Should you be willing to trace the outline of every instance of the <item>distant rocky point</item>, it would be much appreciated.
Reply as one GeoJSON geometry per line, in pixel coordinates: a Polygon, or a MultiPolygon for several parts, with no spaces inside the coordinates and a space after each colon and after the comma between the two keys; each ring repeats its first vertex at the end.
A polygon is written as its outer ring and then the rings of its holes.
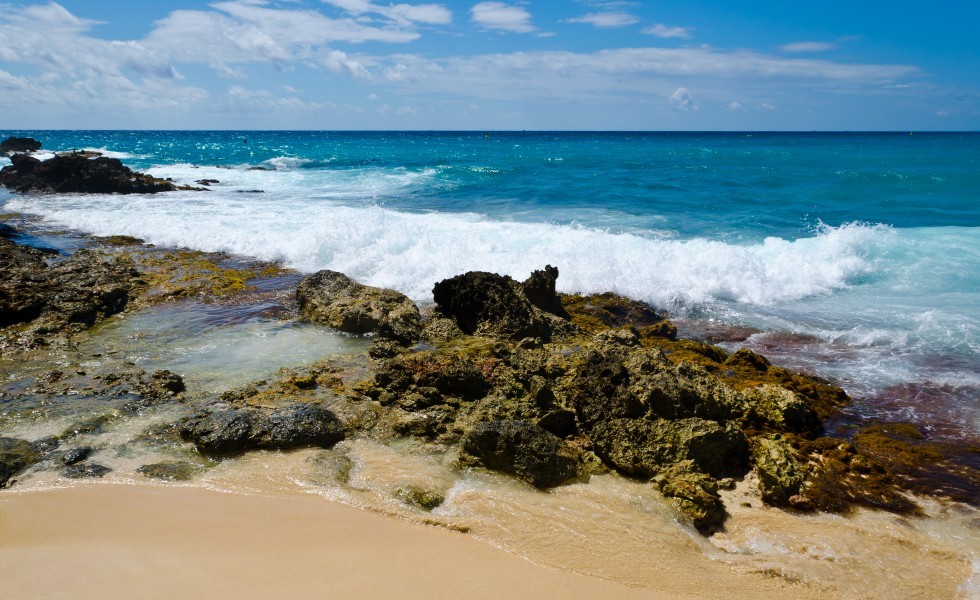
{"type": "Polygon", "coordinates": [[[176,185],[172,182],[133,171],[124,165],[119,159],[102,157],[99,153],[83,152],[60,153],[53,157],[43,161],[22,152],[33,152],[41,147],[41,143],[30,138],[9,138],[0,144],[0,153],[10,156],[11,164],[0,170],[0,184],[18,192],[64,193],[116,193],[120,194],[143,193],[154,193],[179,190],[193,190],[198,191],[206,189],[176,185]]]}

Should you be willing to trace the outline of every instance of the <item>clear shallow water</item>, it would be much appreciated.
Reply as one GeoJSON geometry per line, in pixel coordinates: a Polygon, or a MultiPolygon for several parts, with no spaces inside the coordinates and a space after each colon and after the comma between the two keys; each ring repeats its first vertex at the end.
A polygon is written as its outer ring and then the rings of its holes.
{"type": "Polygon", "coordinates": [[[467,270],[495,271],[521,278],[547,263],[560,267],[559,289],[590,293],[611,290],[664,307],[681,317],[756,328],[763,331],[744,342],[788,364],[834,377],[863,400],[853,408],[866,416],[911,419],[940,436],[975,437],[980,431],[980,184],[980,134],[740,134],[261,132],[23,132],[42,140],[48,149],[97,148],[133,167],[186,184],[205,178],[221,181],[209,192],[186,192],[157,196],[0,196],[7,209],[40,214],[54,227],[70,227],[93,233],[138,235],[152,242],[280,259],[304,271],[335,268],[369,284],[397,288],[422,301],[430,300],[432,283],[467,270]]]}

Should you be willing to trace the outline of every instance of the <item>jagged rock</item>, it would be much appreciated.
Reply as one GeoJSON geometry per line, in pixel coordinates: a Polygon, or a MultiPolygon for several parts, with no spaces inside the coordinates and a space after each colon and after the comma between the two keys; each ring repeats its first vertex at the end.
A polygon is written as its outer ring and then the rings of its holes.
{"type": "Polygon", "coordinates": [[[533,424],[519,421],[496,420],[479,424],[466,434],[462,441],[462,449],[475,465],[512,474],[540,488],[552,487],[579,476],[582,463],[581,451],[569,445],[556,436],[533,424]]]}
{"type": "Polygon", "coordinates": [[[757,437],[753,440],[752,455],[759,478],[759,486],[763,499],[768,503],[781,506],[788,506],[790,498],[799,494],[807,475],[806,465],[798,453],[786,438],[778,434],[772,434],[757,437]]]}
{"type": "Polygon", "coordinates": [[[0,155],[5,156],[9,156],[17,153],[34,152],[38,151],[42,146],[41,142],[29,137],[14,137],[12,136],[0,142],[0,155]]]}
{"type": "Polygon", "coordinates": [[[288,449],[301,447],[316,446],[328,448],[344,438],[343,426],[331,411],[314,405],[298,404],[271,410],[224,408],[205,412],[189,419],[181,425],[180,434],[183,439],[193,442],[201,453],[221,455],[234,454],[253,449],[288,449]]]}
{"type": "Polygon", "coordinates": [[[179,375],[168,370],[157,370],[151,374],[149,378],[142,377],[136,386],[137,390],[144,397],[157,400],[162,399],[171,398],[185,391],[185,385],[182,378],[179,375]]]}
{"type": "Polygon", "coordinates": [[[25,440],[0,436],[0,488],[4,488],[12,477],[43,459],[42,453],[32,444],[25,440]]]}
{"type": "Polygon", "coordinates": [[[656,482],[662,494],[670,500],[677,508],[690,517],[694,526],[704,532],[714,530],[724,522],[726,515],[724,505],[718,493],[718,484],[713,478],[698,471],[690,461],[683,461],[673,465],[658,475],[656,482]]]}
{"type": "Polygon", "coordinates": [[[716,477],[741,475],[748,466],[748,449],[746,439],[740,430],[732,425],[723,426],[717,422],[698,418],[687,418],[678,420],[616,419],[601,422],[594,427],[591,434],[596,454],[616,469],[633,477],[650,478],[663,469],[679,461],[690,460],[699,470],[716,477]]]}
{"type": "Polygon", "coordinates": [[[77,154],[64,154],[42,161],[26,155],[15,154],[11,158],[12,164],[0,170],[0,184],[19,192],[80,193],[117,193],[122,194],[163,192],[179,189],[173,183],[130,170],[117,159],[103,157],[91,158],[77,154]]]}
{"type": "Polygon", "coordinates": [[[418,308],[409,298],[397,291],[367,286],[355,282],[345,275],[334,271],[322,270],[302,280],[297,289],[297,298],[301,314],[312,321],[324,324],[342,331],[354,333],[372,333],[404,343],[413,343],[421,337],[422,325],[418,308]]]}
{"type": "Polygon", "coordinates": [[[473,271],[436,283],[433,289],[433,297],[440,315],[454,320],[459,328],[466,334],[520,340],[527,338],[538,338],[544,341],[551,339],[553,333],[568,327],[563,318],[566,314],[554,290],[554,281],[558,273],[557,268],[549,266],[543,271],[535,271],[525,283],[518,283],[508,276],[503,276],[492,273],[473,271]]]}
{"type": "Polygon", "coordinates": [[[667,319],[666,312],[658,311],[646,303],[629,299],[610,292],[599,294],[582,295],[574,294],[561,294],[560,299],[563,307],[571,316],[573,322],[587,331],[594,333],[605,329],[629,326],[645,332],[644,337],[654,336],[672,339],[676,338],[676,328],[667,319]]]}

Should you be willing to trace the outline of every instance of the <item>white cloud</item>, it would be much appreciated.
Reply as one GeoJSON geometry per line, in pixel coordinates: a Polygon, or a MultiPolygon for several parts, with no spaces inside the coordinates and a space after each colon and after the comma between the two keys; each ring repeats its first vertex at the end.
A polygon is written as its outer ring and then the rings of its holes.
{"type": "Polygon", "coordinates": [[[635,24],[639,22],[639,18],[631,14],[623,12],[596,12],[592,13],[588,13],[579,17],[569,19],[565,22],[572,23],[577,23],[590,24],[602,28],[614,28],[627,26],[635,24]]]}
{"type": "Polygon", "coordinates": [[[945,118],[950,116],[949,112],[945,110],[940,110],[936,112],[937,116],[945,118]]]}
{"type": "Polygon", "coordinates": [[[695,102],[689,90],[683,87],[679,87],[670,95],[669,100],[670,104],[676,109],[687,112],[691,112],[699,110],[698,106],[695,102]]]}
{"type": "Polygon", "coordinates": [[[827,51],[836,48],[836,44],[831,42],[809,41],[804,41],[787,44],[780,47],[783,52],[794,53],[810,53],[827,51]]]}
{"type": "Polygon", "coordinates": [[[642,30],[642,33],[653,35],[662,38],[681,38],[686,39],[691,37],[690,29],[683,27],[669,27],[663,24],[656,24],[642,30]]]}
{"type": "Polygon", "coordinates": [[[764,102],[759,105],[759,108],[763,108],[762,109],[771,111],[776,110],[776,106],[773,105],[768,102],[764,102]]]}
{"type": "Polygon", "coordinates": [[[321,57],[319,62],[333,72],[338,73],[346,74],[358,79],[369,80],[372,76],[364,65],[360,62],[349,57],[346,53],[335,50],[331,50],[321,57]]]}
{"type": "Polygon", "coordinates": [[[736,101],[732,101],[726,106],[727,110],[734,112],[745,112],[745,110],[741,103],[736,101]]]}
{"type": "Polygon", "coordinates": [[[439,4],[390,4],[386,6],[374,4],[366,0],[322,0],[323,2],[340,8],[356,16],[364,14],[377,14],[403,24],[418,23],[439,25],[452,23],[452,12],[444,6],[439,4]]]}
{"type": "Polygon", "coordinates": [[[474,22],[487,29],[496,29],[516,33],[529,33],[536,30],[530,23],[531,15],[527,10],[521,7],[494,1],[479,2],[471,8],[471,17],[474,22]]]}

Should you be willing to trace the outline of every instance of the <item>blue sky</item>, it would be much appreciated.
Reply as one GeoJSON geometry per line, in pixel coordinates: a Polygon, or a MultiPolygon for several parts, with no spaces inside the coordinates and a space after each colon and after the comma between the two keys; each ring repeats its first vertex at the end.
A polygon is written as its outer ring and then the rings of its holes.
{"type": "Polygon", "coordinates": [[[716,1],[646,2],[595,0],[540,1],[230,0],[67,0],[55,1],[0,3],[0,124],[1,128],[310,129],[838,130],[980,130],[980,2],[935,0],[931,3],[865,0],[809,2],[716,1]]]}

